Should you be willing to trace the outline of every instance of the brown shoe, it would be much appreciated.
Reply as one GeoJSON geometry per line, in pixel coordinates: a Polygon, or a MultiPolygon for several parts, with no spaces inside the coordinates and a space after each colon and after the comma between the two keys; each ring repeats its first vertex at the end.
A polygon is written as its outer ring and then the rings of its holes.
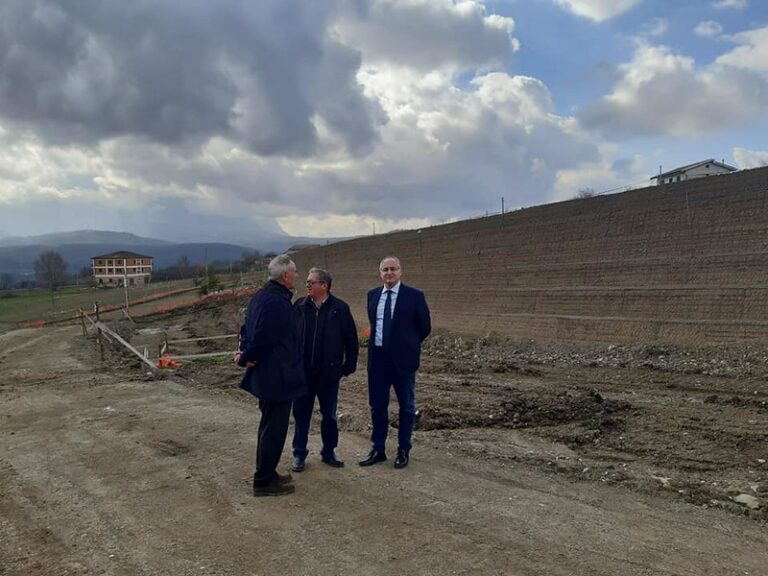
{"type": "Polygon", "coordinates": [[[295,486],[292,484],[281,483],[276,483],[264,486],[254,486],[253,490],[253,494],[255,497],[268,496],[276,496],[287,495],[295,492],[295,486]]]}
{"type": "Polygon", "coordinates": [[[290,473],[286,474],[283,474],[277,473],[278,483],[281,484],[287,484],[292,483],[293,479],[292,475],[290,473]]]}

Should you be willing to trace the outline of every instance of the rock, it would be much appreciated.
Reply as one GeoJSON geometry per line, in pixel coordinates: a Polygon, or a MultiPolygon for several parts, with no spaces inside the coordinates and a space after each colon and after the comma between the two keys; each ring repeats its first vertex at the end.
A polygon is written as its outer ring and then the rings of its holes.
{"type": "Polygon", "coordinates": [[[761,504],[759,499],[751,495],[743,493],[733,497],[734,502],[741,504],[752,510],[756,510],[760,508],[761,504]]]}
{"type": "Polygon", "coordinates": [[[655,480],[659,481],[664,488],[669,488],[671,479],[672,478],[653,475],[650,477],[655,480]]]}
{"type": "Polygon", "coordinates": [[[760,482],[762,483],[758,483],[751,486],[752,490],[758,494],[764,494],[768,495],[768,482],[760,482]]]}

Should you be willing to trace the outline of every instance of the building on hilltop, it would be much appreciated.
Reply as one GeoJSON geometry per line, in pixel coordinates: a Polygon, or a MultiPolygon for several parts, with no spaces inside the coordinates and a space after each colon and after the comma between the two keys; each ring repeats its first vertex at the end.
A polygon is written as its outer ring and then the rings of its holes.
{"type": "Polygon", "coordinates": [[[657,180],[657,184],[666,184],[684,181],[707,176],[726,174],[737,171],[738,169],[723,162],[719,162],[713,159],[708,159],[671,170],[660,174],[651,178],[651,180],[657,180]]]}
{"type": "Polygon", "coordinates": [[[114,286],[145,284],[150,282],[153,264],[153,257],[126,251],[120,251],[92,257],[92,269],[97,285],[114,286]]]}

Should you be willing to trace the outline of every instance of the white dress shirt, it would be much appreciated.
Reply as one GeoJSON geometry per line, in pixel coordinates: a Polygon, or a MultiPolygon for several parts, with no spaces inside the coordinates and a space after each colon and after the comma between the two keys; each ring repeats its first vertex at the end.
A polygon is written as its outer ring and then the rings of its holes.
{"type": "Polygon", "coordinates": [[[401,282],[398,281],[397,284],[390,289],[385,286],[381,293],[377,307],[376,316],[376,328],[374,338],[374,345],[378,347],[383,346],[383,329],[384,309],[386,304],[387,290],[391,290],[391,313],[390,320],[394,317],[396,302],[401,282]]]}

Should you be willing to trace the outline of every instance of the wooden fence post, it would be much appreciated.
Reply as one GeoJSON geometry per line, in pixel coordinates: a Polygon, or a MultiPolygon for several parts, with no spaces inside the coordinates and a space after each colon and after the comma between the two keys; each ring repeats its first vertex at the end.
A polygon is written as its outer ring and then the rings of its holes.
{"type": "Polygon", "coordinates": [[[84,314],[84,311],[81,307],[79,310],[82,327],[83,336],[87,336],[87,332],[84,314]]]}
{"type": "Polygon", "coordinates": [[[97,323],[98,322],[100,321],[99,304],[97,300],[94,305],[94,309],[96,318],[97,323]]]}
{"type": "Polygon", "coordinates": [[[101,327],[97,327],[97,340],[99,344],[100,348],[100,356],[102,363],[105,359],[104,347],[102,331],[101,327]]]}

